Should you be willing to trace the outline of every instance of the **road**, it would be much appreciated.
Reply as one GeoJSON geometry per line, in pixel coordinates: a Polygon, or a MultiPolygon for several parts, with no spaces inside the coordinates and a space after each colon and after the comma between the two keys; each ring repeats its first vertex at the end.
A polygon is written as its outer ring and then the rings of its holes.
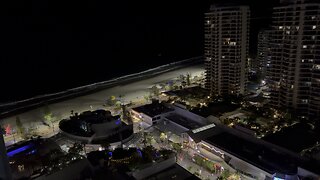
{"type": "MultiPolygon", "coordinates": [[[[144,95],[149,94],[149,89],[154,85],[176,79],[178,77],[182,74],[190,73],[192,77],[193,76],[200,76],[204,71],[203,65],[194,65],[192,66],[183,68],[161,74],[160,75],[139,81],[132,82],[124,85],[120,85],[87,95],[82,96],[49,105],[49,108],[55,118],[60,119],[66,118],[70,116],[71,110],[75,112],[82,112],[88,110],[93,110],[105,108],[103,105],[107,99],[111,96],[116,96],[123,95],[123,101],[132,101],[144,99],[144,95]]],[[[16,130],[16,117],[19,116],[22,123],[25,129],[37,127],[39,128],[38,131],[41,132],[41,135],[50,136],[54,134],[52,130],[46,126],[38,125],[43,119],[44,107],[40,107],[30,111],[10,117],[4,119],[0,119],[0,124],[4,127],[9,124],[12,128],[16,130]]],[[[12,141],[12,138],[8,138],[8,140],[5,138],[6,143],[8,141],[12,141]]],[[[56,122],[55,129],[59,128],[58,127],[56,122]]]]}

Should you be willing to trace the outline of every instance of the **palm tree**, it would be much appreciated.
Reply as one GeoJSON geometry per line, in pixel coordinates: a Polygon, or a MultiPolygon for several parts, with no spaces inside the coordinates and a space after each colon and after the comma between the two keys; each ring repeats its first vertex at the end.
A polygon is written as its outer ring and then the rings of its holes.
{"type": "Polygon", "coordinates": [[[44,108],[44,113],[43,111],[44,117],[44,119],[51,124],[51,126],[54,133],[54,122],[55,118],[54,118],[52,113],[48,105],[47,104],[44,108]]]}
{"type": "Polygon", "coordinates": [[[191,74],[189,73],[187,73],[186,80],[187,86],[190,86],[191,84],[191,79],[190,81],[191,74]]]}
{"type": "Polygon", "coordinates": [[[25,129],[21,122],[20,118],[18,115],[16,118],[16,125],[18,130],[18,134],[23,138],[26,138],[25,129]]]}

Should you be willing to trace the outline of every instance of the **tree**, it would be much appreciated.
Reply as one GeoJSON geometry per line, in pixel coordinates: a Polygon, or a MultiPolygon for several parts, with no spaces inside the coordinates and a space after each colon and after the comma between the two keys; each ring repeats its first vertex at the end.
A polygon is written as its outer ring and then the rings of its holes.
{"type": "Polygon", "coordinates": [[[101,144],[101,148],[102,147],[106,150],[108,150],[110,147],[110,143],[108,142],[104,142],[101,144]]]}
{"type": "Polygon", "coordinates": [[[126,121],[128,124],[132,124],[132,120],[130,114],[131,113],[127,110],[127,106],[124,104],[121,105],[122,109],[122,119],[126,121]]]}
{"type": "Polygon", "coordinates": [[[0,126],[1,135],[5,135],[6,133],[6,131],[4,127],[2,126],[0,126]]]}
{"type": "Polygon", "coordinates": [[[26,138],[25,129],[21,122],[20,118],[18,115],[16,118],[16,125],[18,130],[18,134],[23,138],[26,138]]]}
{"type": "Polygon", "coordinates": [[[113,96],[111,96],[108,98],[106,103],[110,106],[113,106],[116,102],[116,97],[112,95],[113,96]]]}
{"type": "Polygon", "coordinates": [[[125,95],[121,94],[118,96],[118,98],[122,105],[124,103],[124,99],[125,95]]]}
{"type": "Polygon", "coordinates": [[[44,111],[43,112],[45,121],[49,124],[51,124],[51,126],[53,130],[54,133],[54,118],[52,113],[48,105],[47,105],[44,107],[44,111]]]}
{"type": "Polygon", "coordinates": [[[152,86],[151,90],[154,95],[157,96],[161,93],[160,92],[157,86],[153,85],[155,86],[152,86]]]}
{"type": "Polygon", "coordinates": [[[179,77],[179,78],[181,82],[185,80],[186,79],[185,75],[181,74],[179,77]]]}
{"type": "Polygon", "coordinates": [[[186,80],[187,86],[190,86],[191,84],[191,82],[190,77],[191,77],[190,73],[187,73],[186,80]]]}
{"type": "Polygon", "coordinates": [[[82,150],[83,152],[84,147],[83,144],[78,143],[74,143],[72,147],[71,146],[68,152],[68,153],[75,154],[79,154],[82,150]]]}

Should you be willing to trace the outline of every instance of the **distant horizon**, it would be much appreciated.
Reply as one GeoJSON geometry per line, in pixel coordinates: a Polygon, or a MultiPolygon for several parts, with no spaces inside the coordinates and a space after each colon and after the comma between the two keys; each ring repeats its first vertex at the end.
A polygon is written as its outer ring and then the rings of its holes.
{"type": "MultiPolygon", "coordinates": [[[[183,59],[203,55],[204,26],[204,13],[209,11],[211,3],[219,1],[207,0],[203,1],[179,2],[160,1],[154,2],[133,2],[129,1],[117,2],[93,1],[72,3],[65,1],[62,7],[60,3],[44,0],[39,2],[29,2],[25,1],[17,3],[7,2],[1,7],[5,8],[2,12],[5,16],[1,16],[2,27],[1,31],[2,37],[1,45],[2,51],[0,65],[1,69],[0,74],[3,94],[0,98],[0,102],[5,102],[32,97],[43,94],[51,93],[124,75],[129,74],[183,59]]],[[[244,0],[240,2],[252,5],[252,14],[256,14],[256,17],[269,16],[273,5],[277,0],[265,1],[257,3],[253,0],[244,0]]],[[[267,18],[262,21],[252,19],[251,30],[251,45],[250,51],[253,56],[256,50],[255,44],[257,33],[260,29],[268,25],[269,20],[267,18]]]]}

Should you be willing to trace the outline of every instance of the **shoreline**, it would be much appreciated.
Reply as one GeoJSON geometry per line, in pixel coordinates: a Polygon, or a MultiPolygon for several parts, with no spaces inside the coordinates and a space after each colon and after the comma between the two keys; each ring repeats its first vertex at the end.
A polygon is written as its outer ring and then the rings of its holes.
{"type": "Polygon", "coordinates": [[[0,105],[0,116],[3,118],[9,117],[15,114],[19,114],[33,109],[42,106],[47,105],[58,102],[63,101],[81,96],[101,91],[105,89],[113,87],[119,85],[136,81],[150,78],[161,74],[179,69],[192,65],[201,64],[204,57],[200,56],[199,57],[195,57],[176,62],[171,63],[160,66],[140,72],[122,76],[118,77],[108,80],[87,85],[70,89],[63,91],[46,95],[42,95],[27,99],[19,101],[3,104],[0,105]]]}

